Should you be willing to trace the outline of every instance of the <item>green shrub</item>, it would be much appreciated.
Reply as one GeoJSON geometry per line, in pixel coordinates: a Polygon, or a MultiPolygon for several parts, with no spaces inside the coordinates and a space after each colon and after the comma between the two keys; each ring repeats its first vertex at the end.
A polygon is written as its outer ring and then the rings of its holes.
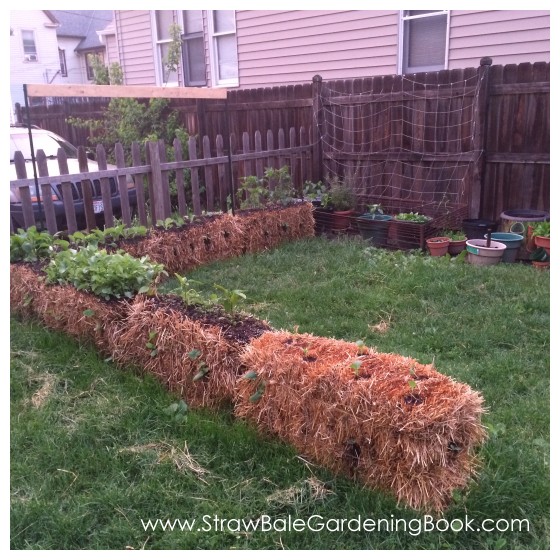
{"type": "Polygon", "coordinates": [[[48,258],[55,251],[55,247],[67,248],[68,242],[55,238],[47,232],[39,232],[34,225],[26,230],[19,228],[17,233],[10,235],[10,262],[35,262],[41,259],[48,258]]]}

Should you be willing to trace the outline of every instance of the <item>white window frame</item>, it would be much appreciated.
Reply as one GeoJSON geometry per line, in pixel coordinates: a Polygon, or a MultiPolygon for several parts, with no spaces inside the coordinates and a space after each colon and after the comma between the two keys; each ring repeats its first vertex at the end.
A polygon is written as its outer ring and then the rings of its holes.
{"type": "Polygon", "coordinates": [[[200,11],[202,22],[202,30],[198,32],[189,32],[189,29],[185,29],[185,24],[184,20],[185,16],[184,10],[181,14],[182,36],[182,54],[183,58],[182,71],[184,84],[188,87],[203,87],[207,85],[206,43],[204,28],[204,20],[205,10],[197,10],[200,11]],[[189,41],[194,38],[202,38],[203,44],[204,81],[196,82],[195,80],[189,83],[187,67],[189,41]]]}
{"type": "Polygon", "coordinates": [[[24,62],[38,62],[38,54],[37,43],[36,39],[35,30],[31,29],[21,29],[21,42],[23,57],[24,62]],[[35,52],[33,53],[25,53],[24,37],[23,33],[31,33],[33,37],[33,41],[35,52]],[[31,57],[35,56],[34,61],[31,57]]]}
{"type": "Polygon", "coordinates": [[[431,13],[412,16],[405,16],[405,10],[399,10],[399,37],[397,74],[403,74],[404,64],[404,48],[405,22],[422,18],[439,16],[443,15],[447,15],[446,26],[446,35],[445,44],[444,63],[443,68],[437,67],[419,67],[411,72],[427,72],[431,71],[444,70],[448,69],[449,55],[450,18],[451,10],[443,10],[435,11],[431,13]]]}
{"type": "MultiPolygon", "coordinates": [[[[214,21],[213,14],[214,10],[206,10],[207,17],[209,40],[210,70],[213,87],[234,87],[239,86],[239,58],[237,65],[237,78],[225,79],[220,80],[218,71],[219,67],[218,60],[218,50],[216,44],[216,38],[222,36],[233,35],[236,39],[236,47],[237,45],[237,24],[236,12],[234,9],[234,30],[228,32],[216,33],[214,29],[214,21]]],[[[237,51],[237,59],[239,53],[237,51]]]]}
{"type": "MultiPolygon", "coordinates": [[[[161,86],[178,87],[179,85],[179,76],[182,72],[182,62],[181,60],[177,72],[177,81],[171,81],[165,82],[163,74],[160,44],[171,43],[171,39],[158,40],[158,32],[156,10],[151,10],[150,13],[151,17],[151,21],[153,41],[153,52],[157,85],[161,86]]],[[[177,10],[169,10],[174,12],[173,17],[174,23],[178,24],[181,29],[181,33],[183,33],[182,17],[178,17],[177,10]]]]}

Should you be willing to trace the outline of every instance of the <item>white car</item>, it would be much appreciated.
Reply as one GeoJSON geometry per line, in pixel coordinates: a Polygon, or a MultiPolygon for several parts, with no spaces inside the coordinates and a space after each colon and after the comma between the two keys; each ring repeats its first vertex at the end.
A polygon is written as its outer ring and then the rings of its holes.
{"type": "MultiPolygon", "coordinates": [[[[52,132],[35,127],[31,129],[35,154],[39,149],[43,150],[47,159],[49,175],[54,176],[60,175],[57,157],[58,150],[62,147],[67,157],[68,169],[70,174],[80,172],[77,156],[77,148],[61,137],[52,132]]],[[[28,129],[21,126],[10,126],[10,158],[11,166],[10,181],[17,178],[14,162],[14,155],[17,150],[23,154],[26,164],[27,177],[33,177],[33,170],[28,129]]],[[[51,187],[53,204],[57,222],[57,229],[62,230],[67,228],[66,218],[60,183],[51,182],[51,187]]],[[[83,199],[80,181],[72,183],[72,191],[78,229],[84,229],[86,225],[83,199]]],[[[24,227],[22,206],[18,187],[12,187],[10,191],[10,207],[14,228],[24,227]]],[[[104,224],[104,212],[100,181],[96,179],[91,181],[93,198],[93,203],[97,226],[101,228],[104,224]]],[[[112,176],[109,180],[110,185],[113,215],[118,219],[121,215],[121,204],[117,182],[112,176]]],[[[131,179],[127,177],[128,195],[131,212],[136,206],[136,192],[131,179]]],[[[31,195],[36,221],[39,222],[39,206],[34,184],[30,183],[31,195]]],[[[97,162],[89,160],[88,165],[89,171],[98,171],[97,162]]],[[[107,169],[116,169],[115,165],[107,165],[107,169]]],[[[45,179],[41,178],[40,184],[45,184],[45,179]]]]}

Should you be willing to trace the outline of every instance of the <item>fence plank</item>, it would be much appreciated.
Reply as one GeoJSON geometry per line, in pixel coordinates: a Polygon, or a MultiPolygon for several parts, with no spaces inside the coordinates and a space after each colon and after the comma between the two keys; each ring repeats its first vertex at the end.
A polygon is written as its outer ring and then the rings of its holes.
{"type": "Polygon", "coordinates": [[[171,215],[170,185],[169,180],[169,172],[165,170],[164,166],[167,161],[167,157],[165,144],[163,139],[158,139],[158,147],[160,160],[160,164],[162,172],[161,182],[162,186],[162,193],[164,210],[165,218],[170,217],[171,215]]]}
{"type": "MultiPolygon", "coordinates": [[[[299,174],[296,163],[297,159],[295,153],[290,154],[290,172],[292,176],[292,180],[300,184],[301,180],[299,174]]],[[[290,148],[294,148],[297,146],[296,139],[296,133],[295,128],[291,127],[289,130],[289,142],[290,148]]]]}
{"type": "MultiPolygon", "coordinates": [[[[50,234],[55,234],[58,230],[54,206],[53,197],[54,194],[50,182],[45,183],[41,183],[41,192],[47,228],[50,234]]],[[[40,149],[37,152],[37,169],[39,177],[48,177],[49,173],[47,159],[44,150],[40,149]]]]}
{"type": "MultiPolygon", "coordinates": [[[[227,212],[227,199],[229,192],[229,172],[226,172],[226,165],[222,163],[217,165],[219,192],[219,201],[222,212],[227,212]]],[[[217,157],[222,157],[224,154],[224,144],[222,135],[217,135],[216,140],[216,153],[217,157]]]]}
{"type": "MultiPolygon", "coordinates": [[[[80,182],[84,206],[84,212],[86,220],[86,230],[89,231],[96,227],[96,220],[93,205],[93,201],[92,188],[90,180],[85,179],[80,182]]],[[[83,146],[78,147],[78,160],[80,172],[87,172],[89,171],[87,155],[83,146]]]]}
{"type": "MultiPolygon", "coordinates": [[[[242,149],[244,155],[251,153],[250,145],[249,136],[247,132],[243,132],[242,139],[242,149]]],[[[250,159],[245,159],[243,165],[243,173],[245,177],[253,175],[252,170],[252,163],[250,159]]]]}
{"type": "MultiPolygon", "coordinates": [[[[202,212],[201,209],[199,182],[198,167],[193,167],[195,168],[191,168],[191,185],[192,191],[193,209],[195,215],[200,216],[202,212]]],[[[197,160],[197,153],[196,138],[192,136],[189,139],[188,147],[189,151],[189,160],[197,160]]]]}
{"type": "MultiPolygon", "coordinates": [[[[274,138],[272,130],[268,129],[270,130],[267,130],[267,145],[266,149],[270,152],[270,151],[274,150],[274,138]]],[[[269,155],[267,161],[267,167],[274,167],[274,160],[273,156],[269,155]]]]}
{"type": "MultiPolygon", "coordinates": [[[[77,222],[73,197],[73,185],[69,182],[61,182],[61,189],[67,224],[68,233],[73,235],[77,230],[77,222]]],[[[60,174],[69,174],[66,152],[60,147],[57,152],[57,157],[60,174]]]]}
{"type": "MultiPolygon", "coordinates": [[[[258,129],[254,134],[255,148],[255,153],[262,152],[262,140],[261,133],[258,129]]],[[[260,159],[255,160],[255,173],[257,177],[262,178],[264,173],[263,166],[263,162],[262,158],[258,158],[260,159]]]]}
{"type": "MultiPolygon", "coordinates": [[[[103,176],[100,180],[101,197],[102,196],[105,227],[109,228],[114,226],[114,218],[112,204],[111,188],[110,179],[103,176]]],[[[96,159],[99,170],[106,170],[107,166],[106,153],[104,147],[99,143],[96,148],[96,159]]]]}
{"type": "MultiPolygon", "coordinates": [[[[278,148],[283,150],[286,146],[284,129],[279,129],[278,132],[278,148]]],[[[280,168],[284,166],[286,162],[285,158],[281,155],[279,155],[278,158],[278,168],[280,168]]]]}
{"type": "MultiPolygon", "coordinates": [[[[185,194],[184,172],[181,170],[176,170],[176,181],[177,195],[178,209],[181,216],[186,216],[188,211],[186,203],[185,194]]],[[[183,157],[182,146],[181,142],[179,138],[175,138],[173,143],[175,159],[177,161],[183,161],[183,157]]]]}
{"type": "Polygon", "coordinates": [[[157,142],[148,142],[148,147],[150,159],[151,170],[151,182],[152,186],[150,206],[152,219],[152,225],[156,225],[159,220],[165,220],[165,215],[163,199],[161,179],[162,175],[160,163],[159,147],[157,142]]]}
{"type": "MultiPolygon", "coordinates": [[[[209,212],[213,212],[215,207],[214,196],[213,166],[207,165],[204,168],[205,181],[206,195],[206,210],[209,212]]],[[[206,159],[211,159],[211,154],[210,141],[208,136],[203,136],[203,157],[206,159]]]]}
{"type": "MultiPolygon", "coordinates": [[[[146,210],[146,204],[143,177],[141,174],[133,174],[137,201],[137,211],[139,220],[142,225],[148,227],[148,222],[146,210]]],[[[133,142],[131,146],[132,161],[134,167],[138,167],[142,165],[140,147],[139,142],[133,142]]]]}
{"type": "MultiPolygon", "coordinates": [[[[129,201],[127,179],[126,175],[119,174],[118,179],[118,186],[123,223],[129,228],[131,225],[131,213],[129,201]]],[[[120,142],[115,145],[115,154],[116,164],[118,168],[122,168],[126,167],[123,145],[120,142]]]]}
{"type": "MultiPolygon", "coordinates": [[[[22,206],[24,225],[26,229],[35,225],[35,218],[29,186],[19,187],[19,196],[22,206]]],[[[19,150],[14,155],[14,164],[16,171],[16,177],[23,179],[27,178],[27,173],[24,156],[19,150]]]]}

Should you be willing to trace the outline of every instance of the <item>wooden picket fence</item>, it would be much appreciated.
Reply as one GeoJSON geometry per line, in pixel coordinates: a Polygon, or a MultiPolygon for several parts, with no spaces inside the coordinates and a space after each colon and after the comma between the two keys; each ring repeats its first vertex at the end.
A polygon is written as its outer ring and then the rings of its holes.
{"type": "Polygon", "coordinates": [[[198,217],[204,212],[227,211],[232,205],[235,212],[237,190],[242,178],[251,175],[262,177],[266,169],[288,166],[296,189],[300,194],[303,183],[312,177],[312,147],[308,140],[310,132],[301,127],[298,132],[292,127],[286,136],[283,129],[278,130],[277,136],[268,130],[264,138],[258,130],[251,136],[246,132],[239,138],[234,133],[229,136],[230,151],[221,134],[217,135],[213,145],[207,135],[200,141],[191,136],[187,146],[182,146],[178,138],[173,143],[173,159],[169,162],[163,140],[147,143],[143,146],[136,142],[131,145],[132,166],[126,166],[123,146],[119,142],[115,147],[116,166],[108,165],[105,149],[99,144],[96,151],[96,170],[92,172],[85,148],[78,148],[79,173],[69,173],[67,155],[60,149],[57,156],[59,175],[49,175],[46,156],[42,150],[37,151],[37,169],[39,196],[35,195],[35,178],[28,176],[23,155],[19,151],[14,155],[17,179],[10,182],[10,186],[19,188],[23,226],[27,228],[34,225],[43,226],[52,234],[59,230],[53,197],[63,201],[65,223],[70,234],[80,229],[92,230],[101,222],[107,227],[113,227],[116,218],[111,198],[118,196],[120,200],[117,216],[129,227],[136,216],[141,225],[150,226],[169,217],[175,212],[185,216],[191,209],[198,217]],[[83,203],[85,223],[81,224],[76,213],[76,202],[83,203]],[[136,203],[132,209],[128,201],[131,189],[136,203]],[[34,203],[42,205],[39,215],[34,209],[34,203]],[[176,195],[170,193],[172,184],[176,190],[176,195]]]}

